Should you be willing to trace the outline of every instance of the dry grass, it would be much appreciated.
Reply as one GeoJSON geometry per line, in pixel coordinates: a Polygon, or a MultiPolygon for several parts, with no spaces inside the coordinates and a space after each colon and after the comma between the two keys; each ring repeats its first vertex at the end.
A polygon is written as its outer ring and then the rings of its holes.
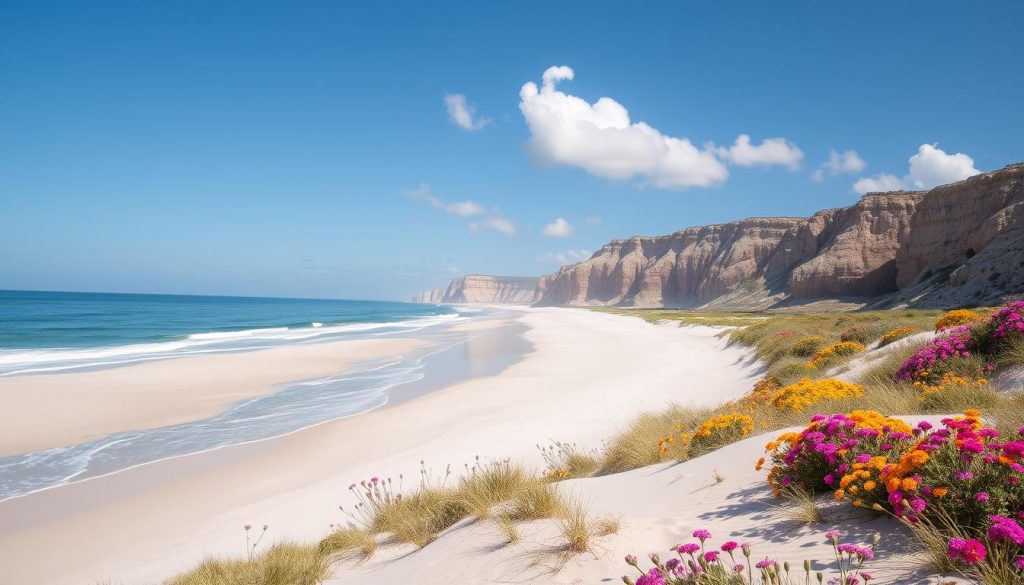
{"type": "Polygon", "coordinates": [[[520,535],[514,518],[507,514],[500,514],[495,517],[495,522],[500,532],[504,537],[506,544],[514,544],[520,540],[520,535]]]}
{"type": "Polygon", "coordinates": [[[434,540],[439,533],[467,516],[468,511],[465,505],[465,499],[453,490],[448,488],[427,486],[381,508],[373,519],[370,529],[375,533],[385,533],[391,535],[397,541],[408,542],[422,548],[434,540]]]}
{"type": "Polygon", "coordinates": [[[658,443],[662,437],[678,434],[678,429],[693,429],[713,413],[711,409],[693,408],[685,408],[677,405],[673,405],[660,412],[641,414],[611,440],[606,449],[598,474],[616,473],[653,464],[670,459],[685,459],[685,453],[677,452],[661,453],[658,443]]]}
{"type": "Polygon", "coordinates": [[[510,516],[518,520],[532,520],[555,517],[563,507],[563,500],[556,487],[550,483],[537,481],[524,485],[519,491],[515,493],[511,501],[510,516]]]}
{"type": "Polygon", "coordinates": [[[618,517],[605,516],[594,521],[593,526],[594,535],[600,537],[618,533],[621,527],[621,521],[618,517]]]}
{"type": "Polygon", "coordinates": [[[292,544],[277,544],[249,560],[206,559],[193,569],[168,581],[166,585],[318,585],[327,577],[329,563],[325,555],[321,554],[317,547],[292,544]]]}
{"type": "Polygon", "coordinates": [[[565,503],[559,515],[559,529],[565,543],[564,547],[567,552],[577,554],[589,551],[591,547],[591,535],[588,514],[580,501],[572,500],[565,503]]]}
{"type": "Polygon", "coordinates": [[[784,517],[791,522],[803,525],[822,523],[824,520],[822,512],[815,498],[807,491],[799,487],[791,486],[782,490],[782,496],[785,502],[782,508],[784,517]]]}
{"type": "Polygon", "coordinates": [[[378,544],[376,535],[362,529],[354,527],[345,527],[336,530],[319,542],[319,552],[330,558],[335,558],[356,553],[365,560],[370,557],[376,552],[378,544]]]}
{"type": "Polygon", "coordinates": [[[546,474],[549,479],[556,480],[585,477],[589,477],[601,468],[602,454],[594,450],[585,450],[574,444],[553,441],[551,445],[547,447],[537,446],[547,466],[546,474]]]}
{"type": "Polygon", "coordinates": [[[505,460],[491,463],[478,463],[471,468],[468,474],[459,479],[456,492],[468,513],[479,519],[484,519],[489,517],[494,506],[511,498],[534,480],[524,467],[505,460]]]}

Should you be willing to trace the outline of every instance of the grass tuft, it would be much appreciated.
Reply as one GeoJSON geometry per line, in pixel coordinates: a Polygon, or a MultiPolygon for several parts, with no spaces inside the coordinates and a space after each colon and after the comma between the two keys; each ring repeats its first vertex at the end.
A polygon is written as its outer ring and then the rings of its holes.
{"type": "Polygon", "coordinates": [[[251,560],[204,559],[195,568],[168,581],[165,585],[318,585],[328,576],[328,559],[321,554],[317,547],[292,544],[276,544],[262,553],[254,556],[251,560]]]}

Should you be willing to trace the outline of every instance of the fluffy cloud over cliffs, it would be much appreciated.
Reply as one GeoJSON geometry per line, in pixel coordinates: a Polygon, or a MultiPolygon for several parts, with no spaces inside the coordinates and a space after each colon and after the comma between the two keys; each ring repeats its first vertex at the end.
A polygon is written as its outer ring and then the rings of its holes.
{"type": "Polygon", "coordinates": [[[545,226],[542,231],[543,235],[550,237],[566,237],[570,236],[574,233],[574,229],[570,223],[563,218],[557,218],[555,221],[545,226]]]}
{"type": "Polygon", "coordinates": [[[469,105],[465,95],[461,94],[448,94],[444,96],[444,101],[451,121],[464,130],[471,132],[480,130],[491,122],[488,118],[477,117],[473,106],[469,105]]]}
{"type": "Polygon", "coordinates": [[[728,175],[726,162],[743,166],[762,165],[779,165],[793,167],[804,156],[796,146],[780,138],[767,140],[758,145],[751,144],[749,136],[741,135],[732,147],[718,148],[710,144],[698,148],[689,139],[669,136],[643,122],[632,122],[627,108],[610,97],[602,97],[592,104],[579,97],[559,91],[556,87],[559,82],[573,79],[574,71],[568,66],[555,66],[544,71],[540,88],[533,82],[524,83],[520,91],[520,108],[531,134],[527,147],[534,159],[541,164],[561,164],[579,167],[596,176],[612,179],[641,178],[645,184],[661,188],[708,187],[723,183],[728,175]]]}
{"type": "Polygon", "coordinates": [[[935,145],[922,144],[917,153],[909,158],[909,173],[902,178],[886,173],[860,179],[853,186],[854,191],[860,194],[869,192],[898,190],[902,189],[913,190],[929,189],[936,186],[956,182],[980,173],[974,166],[973,158],[963,153],[948,154],[935,145]]]}

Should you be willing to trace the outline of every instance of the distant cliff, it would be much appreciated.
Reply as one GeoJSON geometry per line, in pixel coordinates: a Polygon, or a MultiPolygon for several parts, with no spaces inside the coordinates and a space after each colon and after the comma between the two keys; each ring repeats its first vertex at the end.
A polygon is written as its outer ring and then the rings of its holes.
{"type": "Polygon", "coordinates": [[[1024,293],[1024,163],[925,191],[868,194],[851,207],[821,211],[808,218],[754,218],[723,224],[682,229],[669,235],[610,241],[589,259],[539,279],[537,305],[621,305],[758,309],[819,299],[857,300],[878,305],[944,306],[998,303],[1003,296],[1024,293]]]}
{"type": "Polygon", "coordinates": [[[539,279],[535,277],[510,277],[479,275],[467,275],[451,282],[447,289],[437,288],[419,294],[412,298],[414,302],[428,303],[477,304],[499,304],[530,305],[537,301],[538,283],[539,279]]]}

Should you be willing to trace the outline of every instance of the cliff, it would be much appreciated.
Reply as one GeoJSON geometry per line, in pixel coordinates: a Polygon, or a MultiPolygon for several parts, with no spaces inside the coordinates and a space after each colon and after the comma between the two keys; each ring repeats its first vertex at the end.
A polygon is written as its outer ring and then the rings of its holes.
{"type": "Polygon", "coordinates": [[[451,282],[447,289],[437,288],[421,293],[413,298],[414,302],[430,303],[473,304],[497,304],[530,305],[537,301],[538,277],[510,277],[479,275],[467,275],[451,282]]]}
{"type": "Polygon", "coordinates": [[[589,259],[539,279],[535,302],[545,305],[619,305],[645,307],[700,307],[759,309],[820,299],[851,299],[880,306],[943,306],[998,303],[1003,296],[1024,293],[1024,163],[923,192],[870,193],[851,207],[821,211],[808,218],[754,218],[722,224],[683,229],[667,236],[629,238],[608,243],[589,259]]]}

